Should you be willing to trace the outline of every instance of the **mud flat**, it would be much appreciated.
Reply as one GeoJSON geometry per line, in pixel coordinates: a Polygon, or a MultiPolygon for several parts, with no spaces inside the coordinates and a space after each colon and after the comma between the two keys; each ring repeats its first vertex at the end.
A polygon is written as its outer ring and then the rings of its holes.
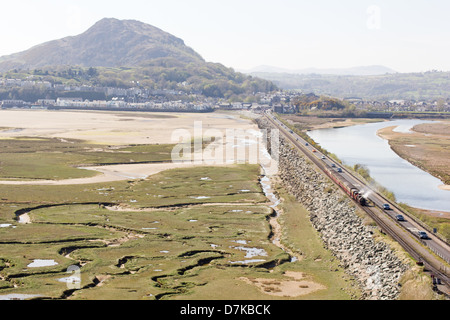
{"type": "MultiPolygon", "coordinates": [[[[438,186],[439,189],[444,190],[450,193],[450,121],[435,121],[437,122],[419,124],[412,127],[409,132],[402,132],[396,131],[394,126],[384,128],[377,131],[377,135],[388,141],[391,148],[397,155],[444,182],[444,183],[438,186]]],[[[410,208],[419,214],[440,219],[450,219],[450,212],[439,210],[428,210],[416,208],[410,208]]]]}
{"type": "Polygon", "coordinates": [[[239,278],[247,283],[252,284],[256,286],[263,292],[267,294],[276,296],[285,297],[295,297],[309,294],[316,291],[326,289],[324,286],[316,282],[310,280],[301,272],[288,271],[284,273],[284,279],[251,278],[247,278],[245,277],[239,278]]]}
{"type": "Polygon", "coordinates": [[[445,183],[439,187],[445,190],[450,190],[450,121],[427,123],[416,125],[408,132],[401,132],[395,131],[395,127],[388,127],[378,130],[377,134],[381,137],[389,141],[391,148],[402,158],[421,168],[437,178],[441,179],[445,183]]]}
{"type": "Polygon", "coordinates": [[[283,114],[283,118],[287,120],[291,123],[297,127],[302,130],[312,130],[330,128],[337,128],[351,126],[360,124],[376,122],[384,121],[386,120],[380,119],[352,118],[330,118],[310,116],[284,115],[283,114]]]}

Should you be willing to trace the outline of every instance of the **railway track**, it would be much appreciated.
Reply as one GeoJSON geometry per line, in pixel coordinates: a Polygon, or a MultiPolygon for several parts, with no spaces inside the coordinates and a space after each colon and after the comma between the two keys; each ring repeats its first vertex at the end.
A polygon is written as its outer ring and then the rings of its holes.
{"type": "MultiPolygon", "coordinates": [[[[424,264],[424,271],[434,278],[440,279],[441,283],[438,289],[448,297],[450,296],[450,284],[449,269],[445,266],[425,247],[417,239],[413,238],[411,230],[399,226],[390,218],[386,215],[380,214],[380,209],[376,207],[374,202],[374,206],[363,206],[355,201],[356,204],[374,220],[383,232],[387,234],[400,244],[411,256],[418,264],[424,264]]],[[[315,164],[317,168],[331,178],[326,164],[314,154],[306,147],[307,143],[300,137],[295,137],[293,132],[282,124],[276,121],[266,114],[264,114],[267,120],[273,125],[296,147],[310,160],[315,164]]],[[[406,213],[393,203],[381,195],[376,193],[377,197],[390,204],[396,209],[396,211],[408,216],[406,213]]],[[[352,177],[360,186],[365,186],[365,183],[346,170],[347,175],[352,177]]],[[[338,186],[340,185],[331,179],[338,186]]]]}

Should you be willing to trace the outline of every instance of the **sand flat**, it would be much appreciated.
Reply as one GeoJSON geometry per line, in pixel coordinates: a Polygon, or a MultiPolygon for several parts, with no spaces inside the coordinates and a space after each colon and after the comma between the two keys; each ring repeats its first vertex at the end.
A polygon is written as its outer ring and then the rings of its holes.
{"type": "Polygon", "coordinates": [[[100,144],[118,145],[137,144],[173,143],[171,134],[178,129],[186,129],[194,136],[194,121],[201,121],[203,131],[215,129],[225,132],[227,128],[240,129],[255,129],[256,125],[247,120],[234,116],[217,112],[211,113],[133,112],[125,112],[102,111],[96,112],[76,111],[26,110],[0,110],[0,128],[13,128],[15,130],[0,130],[0,138],[23,137],[53,137],[69,139],[79,139],[100,144]]]}
{"type": "MultiPolygon", "coordinates": [[[[137,144],[170,143],[176,144],[180,141],[172,141],[172,133],[178,129],[183,129],[190,133],[193,139],[199,133],[207,136],[210,131],[220,132],[225,135],[228,129],[239,130],[249,130],[257,134],[258,130],[257,126],[249,120],[241,119],[238,115],[222,114],[218,112],[210,113],[173,113],[113,112],[53,111],[41,110],[0,110],[0,127],[7,128],[20,128],[20,130],[0,130],[0,138],[12,139],[22,137],[55,137],[63,139],[78,139],[100,144],[121,145],[137,144]]],[[[231,165],[237,162],[234,158],[209,161],[212,159],[204,158],[198,163],[192,161],[160,163],[110,165],[101,166],[83,167],[79,169],[94,170],[100,173],[95,176],[86,178],[55,180],[8,180],[0,181],[0,184],[43,185],[60,185],[85,184],[137,179],[144,179],[149,176],[170,169],[204,165],[231,165]]],[[[225,141],[221,141],[214,147],[223,149],[225,141]]],[[[192,159],[200,159],[194,154],[192,159]]]]}

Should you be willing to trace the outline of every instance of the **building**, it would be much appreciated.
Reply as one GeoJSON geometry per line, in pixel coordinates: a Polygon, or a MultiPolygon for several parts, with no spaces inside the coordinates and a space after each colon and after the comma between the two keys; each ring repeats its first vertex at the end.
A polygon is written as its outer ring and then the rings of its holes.
{"type": "Polygon", "coordinates": [[[25,101],[21,100],[2,100],[1,102],[1,106],[2,108],[6,108],[23,107],[25,105],[25,101]]]}

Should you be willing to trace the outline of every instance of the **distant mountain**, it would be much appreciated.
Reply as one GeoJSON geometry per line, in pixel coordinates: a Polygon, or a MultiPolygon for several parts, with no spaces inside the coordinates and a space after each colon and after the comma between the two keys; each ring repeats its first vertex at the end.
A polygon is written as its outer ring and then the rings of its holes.
{"type": "Polygon", "coordinates": [[[369,100],[391,100],[396,99],[421,100],[450,99],[450,72],[438,72],[431,71],[419,73],[393,73],[378,75],[343,75],[321,74],[299,74],[277,73],[265,73],[261,72],[252,74],[265,79],[271,81],[279,87],[283,89],[296,90],[306,93],[312,93],[340,98],[357,97],[369,100]]]}
{"type": "Polygon", "coordinates": [[[265,73],[277,73],[300,74],[312,74],[335,75],[380,75],[385,74],[396,73],[396,71],[390,68],[380,65],[362,66],[347,68],[327,68],[329,69],[314,68],[298,69],[294,70],[264,65],[247,70],[240,70],[240,71],[248,74],[265,73]]]}
{"type": "Polygon", "coordinates": [[[240,97],[260,91],[271,91],[276,89],[272,82],[239,73],[218,63],[207,62],[196,52],[185,44],[183,40],[148,24],[133,20],[120,20],[112,18],[103,18],[82,34],[51,41],[35,46],[25,51],[0,57],[0,72],[9,72],[10,77],[38,75],[49,81],[58,82],[70,82],[74,84],[84,84],[126,87],[134,83],[156,89],[164,89],[201,92],[206,96],[223,98],[240,97]],[[82,68],[97,68],[88,72],[82,68]]]}

